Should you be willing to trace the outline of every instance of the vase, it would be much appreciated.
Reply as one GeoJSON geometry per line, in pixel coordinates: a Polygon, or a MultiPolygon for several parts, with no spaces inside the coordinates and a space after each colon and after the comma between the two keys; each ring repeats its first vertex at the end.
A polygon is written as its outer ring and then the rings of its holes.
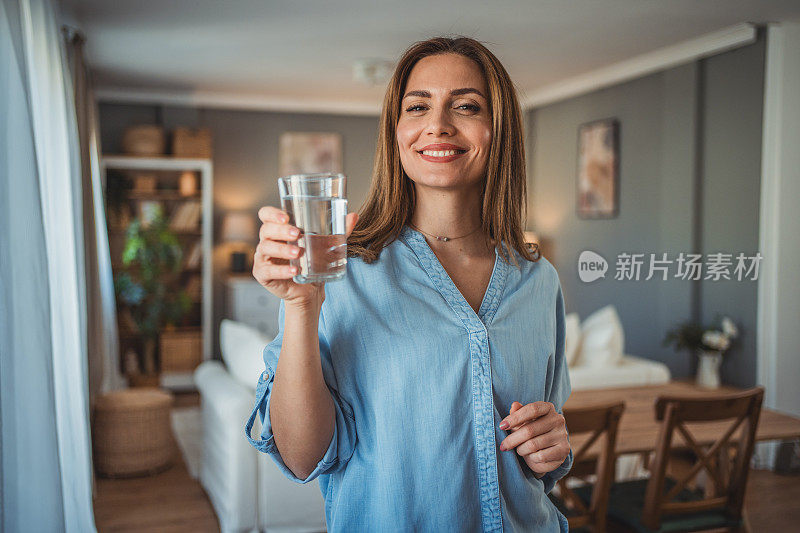
{"type": "Polygon", "coordinates": [[[704,350],[700,352],[696,381],[697,385],[706,388],[719,388],[721,383],[720,376],[720,368],[722,357],[722,353],[715,351],[706,351],[704,350]]]}

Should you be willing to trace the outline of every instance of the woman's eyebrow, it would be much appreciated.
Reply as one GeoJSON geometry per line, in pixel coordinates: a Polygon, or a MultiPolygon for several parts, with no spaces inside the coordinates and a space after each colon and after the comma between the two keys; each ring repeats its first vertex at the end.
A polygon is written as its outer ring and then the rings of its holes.
{"type": "MultiPolygon", "coordinates": [[[[485,96],[477,89],[467,87],[469,88],[465,88],[455,89],[449,92],[451,96],[456,96],[473,93],[485,98],[485,96]]],[[[431,94],[429,91],[421,90],[414,90],[406,93],[403,98],[415,96],[426,98],[431,98],[431,94]]]]}

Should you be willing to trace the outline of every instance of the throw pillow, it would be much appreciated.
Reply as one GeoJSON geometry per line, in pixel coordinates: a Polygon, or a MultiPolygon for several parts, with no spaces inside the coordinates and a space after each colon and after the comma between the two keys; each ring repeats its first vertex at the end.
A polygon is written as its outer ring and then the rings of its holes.
{"type": "Polygon", "coordinates": [[[584,320],[581,327],[581,343],[576,363],[585,366],[597,368],[618,365],[621,361],[623,356],[624,342],[624,335],[620,319],[613,305],[608,305],[593,313],[584,320]]]}
{"type": "Polygon", "coordinates": [[[254,388],[265,367],[263,359],[263,350],[270,340],[264,337],[257,329],[236,321],[224,319],[220,327],[220,346],[223,360],[230,374],[238,381],[247,387],[254,388]]]}
{"type": "Polygon", "coordinates": [[[581,339],[580,319],[578,313],[568,313],[565,318],[566,339],[565,340],[565,358],[568,366],[570,367],[574,366],[578,356],[581,339]]]}

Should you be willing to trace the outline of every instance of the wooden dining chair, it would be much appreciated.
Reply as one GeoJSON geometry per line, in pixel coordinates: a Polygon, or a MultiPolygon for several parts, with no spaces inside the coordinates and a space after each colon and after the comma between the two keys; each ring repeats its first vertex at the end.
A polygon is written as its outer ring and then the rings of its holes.
{"type": "Polygon", "coordinates": [[[650,466],[650,478],[613,484],[610,492],[608,510],[610,516],[641,532],[692,531],[747,531],[743,516],[743,502],[764,391],[761,386],[746,391],[702,397],[661,397],[655,403],[655,416],[661,425],[654,458],[650,466]],[[690,449],[697,461],[677,479],[667,476],[667,469],[670,459],[681,449],[690,449]],[[697,428],[699,424],[721,424],[719,438],[709,446],[700,446],[687,425],[697,428]],[[688,485],[704,469],[708,478],[705,490],[691,489],[688,485]],[[675,437],[677,433],[681,438],[680,443],[675,437]]]}
{"type": "Polygon", "coordinates": [[[573,451],[573,466],[567,474],[557,482],[558,496],[550,493],[551,500],[567,518],[571,530],[586,528],[597,533],[606,532],[606,512],[609,489],[614,478],[616,455],[615,449],[618,425],[624,409],[624,401],[615,403],[574,409],[564,408],[563,413],[566,420],[566,426],[570,436],[589,433],[588,439],[583,442],[577,451],[573,451]],[[595,481],[573,489],[568,486],[568,480],[580,479],[585,481],[590,474],[595,476],[595,481]],[[592,445],[602,438],[602,448],[597,458],[586,458],[587,452],[592,445]]]}

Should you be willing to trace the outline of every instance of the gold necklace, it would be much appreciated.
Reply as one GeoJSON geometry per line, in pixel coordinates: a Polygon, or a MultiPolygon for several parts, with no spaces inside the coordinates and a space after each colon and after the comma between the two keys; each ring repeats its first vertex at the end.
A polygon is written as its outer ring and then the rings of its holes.
{"type": "Polygon", "coordinates": [[[409,222],[408,225],[424,234],[436,239],[440,241],[446,242],[452,240],[460,239],[473,234],[477,231],[481,229],[481,226],[480,226],[471,232],[465,235],[457,237],[449,237],[433,235],[422,230],[409,222]]]}

